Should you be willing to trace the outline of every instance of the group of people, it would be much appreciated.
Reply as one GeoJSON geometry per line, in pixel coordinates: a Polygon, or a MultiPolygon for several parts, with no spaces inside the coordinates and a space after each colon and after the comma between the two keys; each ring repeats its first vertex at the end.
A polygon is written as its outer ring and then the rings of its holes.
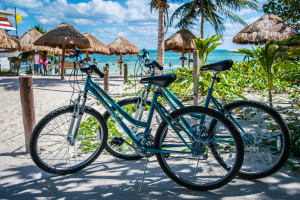
{"type": "Polygon", "coordinates": [[[48,69],[48,62],[47,51],[44,51],[41,56],[39,51],[35,49],[34,54],[32,61],[34,65],[34,70],[35,68],[36,75],[47,75],[48,69]]]}
{"type": "MultiPolygon", "coordinates": [[[[39,50],[34,50],[33,59],[32,57],[32,62],[34,65],[34,70],[36,75],[48,75],[48,70],[52,71],[52,68],[51,63],[49,60],[48,62],[47,51],[43,51],[41,54],[39,50]]],[[[98,66],[98,62],[97,62],[96,58],[93,58],[93,63],[91,64],[98,66]]],[[[89,62],[90,60],[91,62],[91,58],[89,57],[84,59],[88,64],[89,62]]],[[[55,73],[59,72],[58,68],[55,68],[55,73]]],[[[60,62],[59,67],[61,67],[61,63],[60,62]]]]}

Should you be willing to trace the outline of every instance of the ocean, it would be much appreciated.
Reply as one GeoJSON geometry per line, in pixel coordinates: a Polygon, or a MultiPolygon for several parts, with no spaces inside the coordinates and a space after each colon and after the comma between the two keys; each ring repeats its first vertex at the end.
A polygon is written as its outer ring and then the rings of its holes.
{"type": "MultiPolygon", "coordinates": [[[[107,63],[108,63],[110,68],[110,75],[119,75],[119,68],[117,64],[114,63],[121,57],[114,55],[109,56],[105,55],[93,54],[89,54],[89,57],[94,58],[98,61],[98,66],[101,70],[105,65],[107,63]]],[[[232,53],[231,51],[225,50],[216,50],[211,53],[210,54],[207,61],[207,64],[209,64],[220,61],[228,59],[231,59],[236,62],[240,62],[243,61],[244,55],[240,54],[232,53]]],[[[180,57],[183,55],[180,53],[175,53],[171,51],[167,51],[169,52],[165,52],[164,65],[164,70],[167,71],[180,67],[181,67],[181,62],[180,57]],[[173,64],[172,68],[168,67],[170,62],[173,64]]],[[[127,63],[128,67],[128,74],[134,74],[135,66],[135,64],[137,60],[137,55],[123,55],[123,59],[124,63],[127,63]]],[[[150,55],[149,56],[150,60],[156,60],[157,52],[157,50],[148,50],[150,55]]],[[[25,71],[26,69],[25,63],[22,63],[22,65],[20,71],[25,71]]],[[[189,62],[185,61],[185,66],[187,66],[189,62]]],[[[184,56],[188,58],[188,54],[184,54],[186,55],[184,56]]],[[[191,58],[192,60],[193,56],[191,53],[191,58]]],[[[68,58],[65,60],[69,60],[68,58]]],[[[191,65],[192,67],[192,62],[191,65]]]]}

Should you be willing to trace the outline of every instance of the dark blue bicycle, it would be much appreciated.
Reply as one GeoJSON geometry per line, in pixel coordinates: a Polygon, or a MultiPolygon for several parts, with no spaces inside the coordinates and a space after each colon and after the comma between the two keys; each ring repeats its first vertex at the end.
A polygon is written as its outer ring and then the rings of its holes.
{"type": "MultiPolygon", "coordinates": [[[[253,179],[269,176],[279,170],[287,160],[290,152],[290,135],[287,127],[279,113],[265,104],[255,101],[241,100],[230,103],[224,106],[212,95],[215,81],[219,81],[217,75],[222,71],[229,70],[233,63],[230,59],[202,67],[200,71],[209,70],[214,71],[206,99],[204,107],[208,107],[211,101],[219,113],[229,118],[238,129],[243,139],[245,153],[243,165],[238,175],[244,178],[253,179]]],[[[139,97],[130,98],[122,100],[118,103],[123,109],[127,109],[135,113],[135,119],[142,119],[147,117],[151,102],[147,100],[151,88],[156,86],[148,82],[139,97]]],[[[117,131],[109,131],[109,135],[106,150],[116,157],[128,160],[133,160],[141,158],[132,148],[125,143],[120,144],[113,142],[116,137],[119,139],[127,137],[121,129],[117,127],[117,131]]],[[[166,87],[162,87],[161,96],[165,103],[165,110],[170,112],[185,107],[181,101],[166,87]]],[[[155,77],[156,69],[163,70],[158,64],[149,60],[149,53],[144,50],[142,55],[138,57],[140,61],[140,66],[143,66],[150,70],[150,77],[155,77]]],[[[217,161],[226,168],[226,160],[218,152],[218,143],[213,143],[210,148],[217,161]]],[[[155,131],[162,120],[159,112],[155,112],[153,122],[151,126],[155,131]]],[[[214,119],[209,127],[217,132],[218,124],[214,119]]],[[[198,131],[202,130],[201,123],[192,127],[198,131]]],[[[105,120],[111,123],[109,120],[110,114],[107,112],[104,116],[105,120]]],[[[138,136],[141,132],[136,126],[133,132],[138,136]]],[[[146,78],[141,80],[141,83],[145,83],[146,78]]]]}
{"type": "MultiPolygon", "coordinates": [[[[166,87],[177,79],[175,74],[146,78],[140,81],[147,82],[156,86],[152,99],[148,117],[145,121],[132,117],[131,111],[121,108],[92,78],[93,71],[101,77],[105,75],[93,65],[85,65],[81,57],[81,51],[75,48],[76,53],[70,56],[76,59],[76,65],[80,67],[81,72],[87,73],[84,89],[80,91],[77,99],[70,105],[54,110],[43,118],[34,129],[30,142],[30,153],[33,160],[38,167],[50,173],[63,174],[73,173],[86,167],[98,157],[106,144],[108,131],[115,130],[112,126],[108,129],[104,119],[98,111],[86,105],[87,95],[92,94],[102,103],[114,119],[113,123],[118,124],[130,139],[114,136],[112,143],[118,145],[127,144],[139,156],[147,158],[155,153],[162,168],[169,177],[182,186],[197,190],[208,190],[218,188],[226,184],[235,177],[241,167],[244,155],[242,139],[237,130],[230,120],[212,109],[196,106],[186,107],[171,113],[166,110],[157,99],[162,94],[162,88],[166,87]],[[151,124],[155,110],[158,112],[162,120],[153,137],[151,124]],[[226,161],[226,167],[220,165],[213,154],[217,154],[226,161]],[[220,126],[217,132],[210,126],[211,122],[216,120],[220,126]],[[136,127],[143,127],[143,132],[135,135],[136,127]],[[214,152],[210,147],[214,144],[218,145],[214,152]],[[132,125],[124,124],[125,119],[132,125]],[[201,129],[195,127],[201,124],[201,129]]],[[[158,65],[153,61],[150,65],[158,65]]]]}

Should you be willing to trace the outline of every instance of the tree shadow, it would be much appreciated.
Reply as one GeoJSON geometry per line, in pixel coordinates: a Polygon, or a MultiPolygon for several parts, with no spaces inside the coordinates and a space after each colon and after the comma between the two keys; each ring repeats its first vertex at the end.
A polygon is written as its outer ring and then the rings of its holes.
{"type": "Polygon", "coordinates": [[[55,199],[59,198],[74,199],[102,199],[100,198],[115,199],[193,199],[205,198],[214,199],[220,199],[224,197],[237,198],[241,198],[245,197],[249,198],[276,199],[296,199],[296,196],[300,194],[299,185],[299,179],[292,178],[285,174],[279,173],[267,178],[260,180],[244,180],[237,178],[225,186],[221,188],[211,191],[194,191],[183,187],[170,180],[164,173],[159,166],[155,158],[151,158],[147,168],[145,180],[142,192],[138,193],[142,177],[145,160],[131,161],[125,161],[113,158],[106,155],[102,155],[95,162],[86,168],[76,173],[64,176],[53,175],[42,171],[36,167],[30,159],[25,159],[18,161],[19,165],[13,165],[8,163],[1,172],[1,177],[0,186],[2,199],[36,199],[40,198],[55,199]]]}

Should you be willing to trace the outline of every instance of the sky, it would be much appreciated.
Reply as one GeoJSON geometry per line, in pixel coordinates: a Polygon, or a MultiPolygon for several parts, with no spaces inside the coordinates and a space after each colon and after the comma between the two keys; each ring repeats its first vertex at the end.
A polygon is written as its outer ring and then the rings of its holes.
{"type": "MultiPolygon", "coordinates": [[[[14,7],[17,7],[17,13],[22,15],[23,19],[18,25],[18,34],[21,36],[35,25],[42,25],[48,31],[60,24],[62,22],[67,22],[73,26],[82,33],[88,32],[107,45],[120,36],[124,37],[140,49],[157,49],[158,12],[154,10],[150,13],[150,0],[0,0],[0,9],[14,13],[14,7]]],[[[241,48],[249,48],[249,45],[239,45],[232,42],[234,35],[243,29],[243,25],[226,20],[224,22],[226,29],[223,33],[223,44],[218,47],[218,49],[225,49],[229,50],[241,48]]],[[[248,24],[255,22],[260,17],[264,15],[263,11],[255,11],[248,8],[245,8],[238,11],[234,12],[248,24]]],[[[204,24],[204,37],[215,35],[215,30],[207,23],[204,24]]],[[[181,4],[175,3],[169,0],[169,17],[181,4]]],[[[196,37],[200,37],[200,19],[191,30],[196,37]]],[[[168,28],[166,39],[175,33],[180,29],[173,27],[168,28]]],[[[266,1],[262,0],[258,0],[261,8],[266,1]]],[[[10,17],[10,21],[14,24],[14,19],[10,17]]],[[[15,31],[10,31],[10,34],[14,35],[15,31]]]]}

